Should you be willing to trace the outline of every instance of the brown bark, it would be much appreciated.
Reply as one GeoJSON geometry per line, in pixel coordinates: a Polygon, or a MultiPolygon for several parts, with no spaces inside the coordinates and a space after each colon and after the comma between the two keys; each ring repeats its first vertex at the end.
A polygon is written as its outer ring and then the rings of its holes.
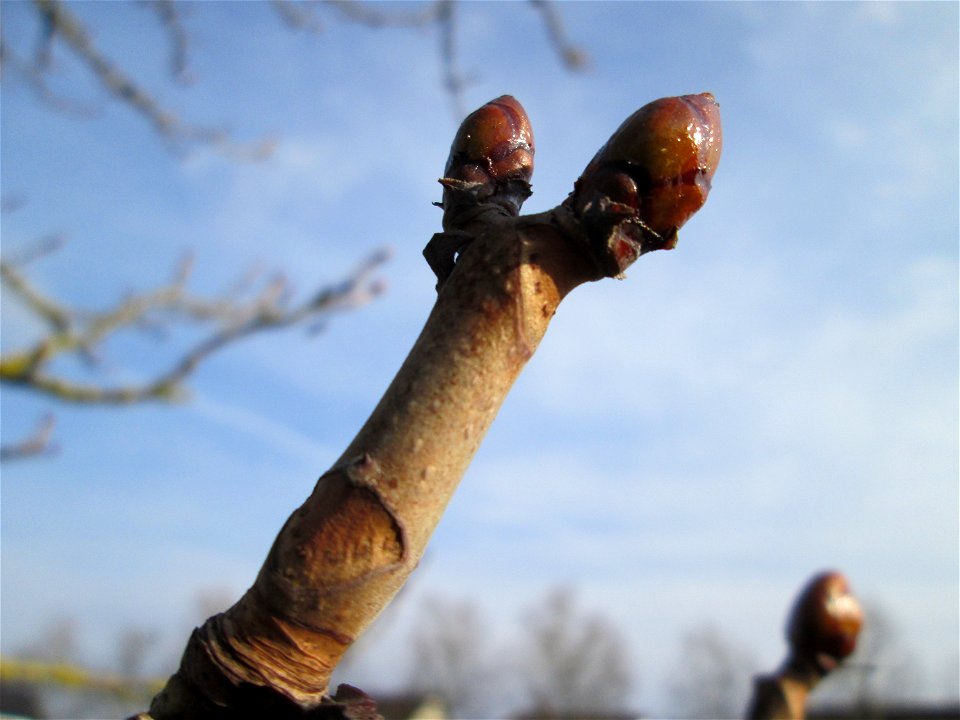
{"type": "Polygon", "coordinates": [[[825,675],[813,666],[798,659],[790,659],[774,674],[755,677],[754,690],[746,716],[750,720],[803,720],[806,716],[806,706],[809,695],[825,675]]]}
{"type": "MultiPolygon", "coordinates": [[[[210,619],[191,636],[179,669],[151,705],[152,718],[285,717],[362,717],[370,710],[364,699],[341,688],[339,698],[327,698],[329,678],[341,655],[390,601],[416,566],[455,489],[514,381],[537,347],[562,299],[578,284],[619,273],[642,252],[672,246],[644,223],[642,198],[633,198],[634,205],[612,201],[591,184],[589,203],[568,202],[540,215],[516,217],[519,202],[528,195],[533,149],[527,118],[514,99],[504,96],[464,122],[481,133],[457,138],[446,173],[467,172],[467,178],[444,177],[444,229],[424,251],[440,280],[438,299],[417,341],[381,401],[351,444],[282,528],[253,586],[231,609],[210,619]],[[593,223],[582,222],[582,209],[590,210],[593,223]]],[[[708,186],[720,154],[718,126],[695,151],[694,169],[672,180],[678,188],[698,177],[708,186]]],[[[680,123],[675,132],[690,133],[690,123],[680,123]]]]}
{"type": "Polygon", "coordinates": [[[442,288],[424,329],[384,397],[350,446],[282,529],[254,585],[232,609],[211,619],[192,636],[180,669],[150,708],[154,718],[191,716],[183,710],[192,707],[208,718],[216,705],[236,707],[236,689],[246,684],[271,688],[302,709],[321,705],[331,674],[343,652],[389,602],[418,563],[431,534],[513,382],[538,345],[562,298],[577,284],[601,277],[578,241],[562,229],[576,226],[560,207],[538,216],[511,219],[494,210],[484,214],[483,230],[466,249],[442,288]]]}

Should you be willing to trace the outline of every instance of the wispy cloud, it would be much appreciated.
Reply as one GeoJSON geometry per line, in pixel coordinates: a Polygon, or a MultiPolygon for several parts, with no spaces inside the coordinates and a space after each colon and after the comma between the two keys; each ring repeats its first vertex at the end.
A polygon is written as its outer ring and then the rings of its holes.
{"type": "Polygon", "coordinates": [[[283,423],[238,404],[218,400],[206,393],[192,400],[189,410],[248,439],[261,446],[270,445],[291,457],[310,466],[321,468],[323,461],[328,461],[334,456],[332,450],[313,438],[306,436],[295,430],[287,423],[283,423]]]}

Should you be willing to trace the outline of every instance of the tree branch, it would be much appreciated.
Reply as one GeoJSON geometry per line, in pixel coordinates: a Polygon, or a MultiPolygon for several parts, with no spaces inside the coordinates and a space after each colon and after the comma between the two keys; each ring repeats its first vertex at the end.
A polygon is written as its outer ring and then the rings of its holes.
{"type": "Polygon", "coordinates": [[[667,244],[656,231],[664,217],[689,218],[687,203],[695,193],[702,205],[720,155],[719,115],[711,95],[658,100],[627,121],[592,162],[568,201],[539,215],[518,216],[520,201],[528,195],[533,149],[529,120],[515,99],[502,96],[467,118],[455,139],[443,183],[444,232],[431,239],[447,247],[450,236],[457,238],[453,271],[441,279],[437,300],[418,339],[379,404],[349,446],[281,529],[252,588],[229,610],[211,618],[189,638],[179,669],[150,706],[153,719],[264,717],[307,718],[326,702],[329,679],[344,652],[396,594],[420,560],[432,532],[512,384],[538,346],[561,300],[579,284],[618,274],[645,251],[674,247],[677,227],[671,226],[667,244]],[[610,198],[631,179],[618,177],[627,167],[638,177],[633,198],[610,198]],[[644,193],[658,193],[672,187],[673,214],[665,195],[650,204],[644,193]],[[644,154],[648,143],[672,148],[668,159],[660,152],[644,154]],[[664,179],[667,167],[680,174],[664,179]]]}
{"type": "Polygon", "coordinates": [[[548,37],[554,50],[569,70],[581,70],[588,62],[588,58],[585,52],[573,44],[568,37],[560,15],[557,11],[555,3],[545,0],[529,0],[532,6],[540,12],[548,37]]]}
{"type": "Polygon", "coordinates": [[[186,30],[181,20],[180,9],[174,0],[150,0],[149,5],[154,11],[167,31],[170,39],[171,50],[170,65],[173,76],[182,83],[188,83],[190,80],[187,68],[187,56],[188,38],[186,30]]]}
{"type": "MultiPolygon", "coordinates": [[[[368,3],[355,0],[324,0],[324,5],[336,10],[344,20],[372,28],[418,28],[436,25],[439,37],[439,56],[441,67],[441,84],[451,99],[456,117],[461,118],[464,114],[464,92],[470,81],[460,69],[456,48],[457,17],[457,0],[433,0],[417,10],[391,9],[390,13],[373,7],[368,3]]],[[[530,0],[531,5],[539,12],[552,48],[567,68],[572,71],[580,70],[587,65],[587,55],[570,41],[555,5],[547,0],[530,0]]],[[[272,5],[284,22],[291,27],[318,33],[322,31],[320,21],[312,11],[313,7],[289,0],[272,0],[272,5]]]]}
{"type": "MultiPolygon", "coordinates": [[[[68,310],[38,291],[17,271],[12,263],[0,260],[0,278],[12,292],[16,294],[26,306],[48,326],[50,330],[59,333],[65,332],[71,323],[71,315],[68,310]]],[[[62,240],[58,237],[53,241],[42,243],[52,250],[62,244],[62,240]]]]}
{"type": "MultiPolygon", "coordinates": [[[[147,120],[159,135],[175,143],[201,143],[213,146],[225,154],[244,159],[262,159],[271,153],[275,143],[269,139],[251,144],[236,143],[225,130],[186,123],[161,104],[98,49],[83,24],[61,0],[32,0],[40,21],[41,33],[32,61],[22,61],[12,53],[0,34],[0,67],[11,66],[24,77],[42,100],[57,110],[88,116],[95,113],[83,104],[53,92],[47,84],[46,75],[49,70],[55,41],[60,38],[88,68],[110,95],[127,105],[147,120]]],[[[383,11],[356,0],[325,0],[323,5],[333,9],[346,21],[374,28],[415,28],[436,25],[439,33],[439,56],[442,74],[441,84],[452,100],[457,117],[463,116],[463,96],[468,80],[460,69],[456,51],[456,0],[431,0],[420,9],[383,11]]],[[[180,17],[179,5],[171,0],[148,0],[168,34],[171,45],[171,71],[180,82],[188,82],[187,63],[188,35],[180,17]]],[[[542,18],[550,45],[568,69],[576,72],[587,64],[587,55],[570,41],[555,5],[547,0],[529,0],[542,18]]],[[[271,0],[271,7],[287,27],[320,35],[324,26],[314,11],[316,5],[290,0],[271,0]]]]}
{"type": "Polygon", "coordinates": [[[52,437],[55,426],[55,418],[51,415],[46,415],[38,424],[30,436],[14,444],[0,446],[0,461],[4,462],[14,460],[21,460],[56,453],[56,448],[51,442],[52,437]]]}
{"type": "Polygon", "coordinates": [[[113,308],[99,312],[85,312],[68,308],[40,293],[9,263],[0,261],[0,274],[7,285],[50,330],[33,347],[4,353],[0,358],[0,382],[33,390],[67,402],[91,404],[128,404],[151,400],[173,400],[183,396],[185,381],[207,357],[226,346],[250,335],[318,319],[332,312],[364,305],[382,292],[383,284],[371,276],[390,254],[382,250],[372,256],[342,282],[321,289],[299,304],[291,306],[289,289],[283,278],[276,278],[248,301],[230,297],[208,299],[191,295],[186,288],[191,265],[184,262],[170,285],[129,297],[113,308]],[[166,370],[158,373],[153,379],[133,385],[117,387],[80,383],[54,373],[49,368],[51,361],[58,356],[76,354],[90,362],[105,339],[123,330],[141,329],[151,323],[163,326],[186,320],[214,325],[213,331],[187,351],[166,370]]]}
{"type": "Polygon", "coordinates": [[[307,6],[296,0],[270,0],[271,5],[283,22],[293,29],[319,34],[323,32],[323,25],[315,15],[312,6],[307,6]]]}
{"type": "MultiPolygon", "coordinates": [[[[244,145],[234,142],[225,131],[187,124],[165,108],[98,50],[82,22],[59,0],[33,0],[44,30],[43,39],[34,66],[38,72],[45,72],[53,39],[60,38],[87,67],[110,94],[133,109],[146,119],[160,135],[175,142],[199,142],[215,146],[227,154],[246,159],[260,159],[272,152],[273,142],[268,140],[252,145],[244,145]]],[[[176,15],[167,11],[169,28],[172,23],[177,28],[176,15]]]]}
{"type": "Polygon", "coordinates": [[[0,659],[0,679],[5,683],[28,683],[38,685],[53,685],[69,689],[102,692],[123,700],[141,700],[149,697],[162,687],[163,683],[154,679],[146,680],[95,672],[69,662],[48,662],[5,656],[0,659]]]}
{"type": "Polygon", "coordinates": [[[439,0],[437,20],[439,26],[440,42],[440,54],[443,71],[443,86],[451,98],[456,116],[462,118],[464,104],[463,95],[467,82],[458,66],[455,39],[456,26],[455,19],[455,6],[452,0],[439,0]]]}
{"type": "Polygon", "coordinates": [[[448,0],[435,0],[426,4],[425,8],[419,11],[395,10],[388,13],[371,8],[367,3],[354,0],[326,0],[327,5],[336,9],[347,19],[353,22],[375,28],[388,27],[422,27],[434,22],[441,11],[441,6],[448,0]]]}

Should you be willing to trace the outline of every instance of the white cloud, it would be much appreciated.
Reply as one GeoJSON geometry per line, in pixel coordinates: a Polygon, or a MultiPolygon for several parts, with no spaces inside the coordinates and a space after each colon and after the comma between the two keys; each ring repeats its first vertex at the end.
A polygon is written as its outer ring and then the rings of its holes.
{"type": "Polygon", "coordinates": [[[291,428],[289,424],[283,423],[239,405],[214,399],[208,394],[193,397],[188,410],[197,414],[261,445],[271,445],[296,461],[319,468],[336,456],[332,450],[321,443],[291,428]]]}

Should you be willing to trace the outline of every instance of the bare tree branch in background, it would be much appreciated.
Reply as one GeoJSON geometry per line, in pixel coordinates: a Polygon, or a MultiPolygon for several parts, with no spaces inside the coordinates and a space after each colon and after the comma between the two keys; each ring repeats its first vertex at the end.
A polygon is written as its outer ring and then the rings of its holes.
{"type": "MultiPolygon", "coordinates": [[[[32,0],[40,25],[40,39],[31,60],[19,57],[0,36],[0,67],[9,67],[28,82],[41,100],[56,110],[84,116],[94,115],[95,111],[89,104],[65,97],[52,90],[48,82],[54,51],[59,41],[84,64],[109,94],[141,115],[160,136],[179,146],[196,143],[209,145],[228,155],[244,159],[263,159],[273,151],[275,140],[266,139],[253,143],[237,143],[225,129],[205,127],[184,121],[99,50],[86,26],[62,0],[32,0]]],[[[406,6],[388,12],[355,0],[327,0],[323,4],[296,2],[292,0],[272,0],[271,6],[283,23],[292,29],[321,34],[325,28],[316,11],[318,5],[334,10],[343,21],[373,28],[426,28],[436,24],[439,37],[439,54],[443,87],[452,100],[457,117],[463,117],[464,93],[469,81],[459,67],[455,38],[457,28],[455,0],[432,0],[413,10],[406,6]]],[[[169,36],[171,48],[170,61],[171,73],[181,84],[193,81],[187,70],[188,35],[181,13],[183,5],[172,0],[150,0],[149,4],[169,36]]],[[[547,0],[528,0],[541,16],[551,46],[567,68],[573,71],[582,69],[587,63],[587,55],[570,41],[555,5],[547,0]]]]}
{"type": "Polygon", "coordinates": [[[192,82],[187,67],[187,53],[188,37],[185,27],[182,22],[180,11],[183,5],[179,5],[173,0],[150,0],[149,5],[155,12],[168,33],[171,47],[170,65],[172,74],[176,79],[185,84],[192,82]]]}
{"type": "Polygon", "coordinates": [[[576,606],[573,590],[559,587],[549,594],[542,605],[531,612],[529,628],[532,635],[531,668],[527,675],[535,705],[531,717],[549,717],[556,713],[597,712],[622,710],[631,684],[630,660],[621,632],[601,615],[581,612],[576,606]]]}
{"type": "MultiPolygon", "coordinates": [[[[85,25],[59,0],[33,0],[44,29],[42,41],[34,62],[34,69],[40,73],[47,72],[54,42],[59,39],[83,62],[107,91],[143,116],[161,136],[175,142],[198,142],[215,146],[230,155],[255,159],[266,157],[272,150],[274,142],[268,139],[252,145],[236,144],[224,130],[203,127],[187,123],[165,108],[160,103],[99,50],[93,41],[85,25]]],[[[177,75],[178,57],[185,57],[185,38],[176,12],[169,3],[159,5],[164,25],[173,29],[174,45],[174,70],[177,75]]]]}
{"type": "Polygon", "coordinates": [[[453,717],[475,717],[478,703],[488,690],[487,682],[490,678],[490,668],[487,663],[485,642],[487,636],[476,605],[469,601],[448,600],[440,597],[431,597],[424,600],[412,637],[413,657],[408,685],[416,691],[426,694],[434,694],[444,699],[453,717]]]}
{"type": "Polygon", "coordinates": [[[54,415],[46,414],[28,437],[16,443],[0,445],[0,461],[4,462],[23,459],[33,458],[38,456],[56,453],[56,447],[51,441],[56,422],[54,415]]]}
{"type": "Polygon", "coordinates": [[[433,0],[425,5],[423,9],[411,11],[407,6],[402,6],[402,10],[392,10],[388,12],[383,12],[373,8],[367,3],[354,0],[327,0],[326,5],[335,8],[348,20],[368,26],[377,28],[384,27],[422,27],[434,22],[440,13],[443,5],[447,4],[450,0],[433,0]]]}
{"type": "MultiPolygon", "coordinates": [[[[152,400],[175,400],[185,396],[185,381],[208,356],[232,343],[261,332],[308,322],[316,323],[332,312],[359,307],[383,292],[383,282],[371,276],[390,256],[387,251],[377,251],[344,280],[317,290],[307,300],[294,304],[288,282],[279,275],[265,281],[248,298],[241,294],[249,282],[242,283],[234,293],[208,299],[192,294],[187,287],[193,264],[189,257],[181,264],[170,283],[156,289],[131,295],[103,311],[85,311],[72,308],[38,290],[21,271],[22,264],[59,246],[57,242],[48,241],[20,257],[20,264],[0,259],[0,280],[44,328],[43,336],[29,347],[0,354],[0,380],[4,384],[23,387],[62,401],[89,404],[129,404],[152,400]],[[208,328],[204,335],[170,365],[144,381],[117,386],[79,382],[51,368],[54,360],[63,357],[78,358],[89,366],[97,364],[97,352],[106,340],[120,332],[133,330],[157,332],[185,322],[208,328]]],[[[10,448],[4,455],[4,459],[41,453],[49,438],[51,425],[17,448],[10,448]]]]}
{"type": "Polygon", "coordinates": [[[142,677],[146,660],[159,641],[160,637],[158,631],[140,627],[130,626],[121,630],[118,637],[117,662],[121,674],[128,679],[134,680],[142,677]]]}
{"type": "Polygon", "coordinates": [[[873,715],[886,704],[909,701],[911,696],[922,684],[923,667],[904,647],[901,632],[886,609],[876,602],[866,601],[864,605],[864,615],[868,620],[857,643],[857,649],[850,659],[833,673],[818,694],[825,703],[851,701],[859,713],[866,717],[873,715]]]}
{"type": "MultiPolygon", "coordinates": [[[[42,52],[43,44],[35,55],[33,61],[22,59],[12,51],[2,33],[3,27],[0,23],[0,74],[4,74],[11,69],[18,77],[22,78],[44,104],[55,111],[89,119],[97,114],[96,109],[77,100],[63,96],[51,89],[47,81],[47,59],[42,52]]],[[[45,45],[48,45],[46,30],[42,36],[45,45]]]]}
{"type": "MultiPolygon", "coordinates": [[[[285,283],[279,278],[265,285],[257,296],[245,304],[233,297],[206,300],[190,296],[185,289],[189,266],[168,286],[128,298],[109,310],[93,313],[75,310],[38,291],[19,269],[33,257],[7,258],[0,266],[3,282],[46,327],[47,334],[31,348],[3,354],[1,381],[27,387],[70,402],[121,404],[177,397],[184,381],[204,358],[232,341],[265,329],[283,327],[336,307],[358,304],[364,293],[359,290],[366,273],[383,258],[378,256],[338,289],[323,291],[299,307],[289,307],[285,283]],[[163,313],[165,322],[187,319],[217,323],[217,330],[182,356],[176,364],[147,381],[134,385],[113,388],[79,383],[48,371],[53,358],[73,354],[93,365],[96,347],[118,330],[157,324],[156,315],[163,313]]],[[[10,68],[26,80],[42,100],[55,109],[89,117],[96,113],[91,106],[58,94],[49,84],[55,49],[61,44],[83,63],[110,95],[142,115],[161,136],[176,143],[206,143],[238,158],[264,158],[273,146],[268,141],[246,146],[233,141],[225,131],[198,126],[182,121],[98,48],[86,26],[62,0],[31,0],[39,21],[39,39],[30,59],[18,56],[0,33],[0,71],[10,68]]],[[[327,0],[323,3],[301,3],[288,0],[273,0],[271,7],[289,27],[319,33],[324,29],[315,11],[318,6],[332,9],[345,21],[376,28],[438,26],[444,86],[461,116],[463,91],[469,82],[459,69],[455,44],[456,20],[454,0],[433,0],[415,9],[384,10],[352,0],[327,0]]],[[[170,71],[178,81],[187,82],[188,34],[182,19],[183,6],[172,0],[150,0],[148,4],[170,37],[170,71]]],[[[569,43],[555,7],[544,0],[529,0],[541,15],[552,45],[569,69],[582,67],[584,55],[569,43]]],[[[29,438],[3,450],[3,459],[33,456],[48,452],[53,419],[43,422],[29,438]]],[[[32,248],[31,256],[43,255],[57,248],[63,239],[54,236],[32,248]]]]}
{"type": "MultiPolygon", "coordinates": [[[[327,4],[336,7],[347,19],[373,27],[425,27],[435,23],[438,28],[440,42],[439,51],[442,70],[442,85],[451,99],[458,119],[464,115],[464,92],[471,80],[460,70],[456,45],[457,9],[455,0],[435,0],[419,11],[408,10],[386,13],[377,10],[364,3],[353,0],[327,0],[327,4]]],[[[540,13],[551,45],[566,67],[572,71],[581,70],[587,64],[587,55],[568,39],[562,20],[553,3],[546,0],[529,0],[530,4],[540,13]]]]}
{"type": "Polygon", "coordinates": [[[757,666],[747,650],[723,634],[714,625],[703,625],[685,634],[681,641],[680,662],[668,683],[668,691],[673,703],[673,709],[680,718],[731,718],[740,716],[750,690],[750,678],[757,666]]]}
{"type": "Polygon", "coordinates": [[[532,6],[540,12],[550,41],[555,51],[569,69],[575,71],[584,68],[588,62],[588,57],[584,51],[572,43],[568,37],[563,23],[554,3],[547,0],[529,0],[532,6]]]}
{"type": "Polygon", "coordinates": [[[446,1],[438,5],[441,11],[438,15],[439,32],[440,36],[440,48],[443,70],[443,86],[453,102],[455,115],[462,118],[465,113],[463,95],[468,82],[459,68],[457,60],[455,37],[455,7],[452,2],[446,1]]]}
{"type": "Polygon", "coordinates": [[[208,355],[235,341],[261,331],[286,327],[308,320],[317,320],[324,314],[365,304],[383,291],[382,283],[369,277],[388,258],[388,252],[381,251],[372,256],[342,282],[317,290],[309,299],[293,306],[290,300],[290,289],[282,275],[271,279],[250,299],[234,297],[203,298],[191,294],[187,288],[192,265],[189,259],[182,263],[172,282],[157,289],[130,296],[111,308],[96,312],[79,311],[63,305],[34,288],[14,265],[0,260],[0,277],[34,315],[47,326],[47,334],[29,348],[5,353],[0,357],[0,379],[4,383],[23,386],[67,402],[105,404],[127,404],[156,399],[171,400],[182,396],[186,379],[208,355]],[[204,323],[213,326],[209,334],[180,357],[171,367],[140,383],[116,387],[79,383],[50,371],[51,360],[65,354],[79,355],[89,363],[95,361],[97,348],[110,336],[122,330],[162,327],[185,321],[204,323]]]}
{"type": "Polygon", "coordinates": [[[271,4],[280,19],[293,30],[304,31],[319,34],[325,30],[321,21],[315,15],[313,6],[296,0],[271,0],[271,4]]]}

